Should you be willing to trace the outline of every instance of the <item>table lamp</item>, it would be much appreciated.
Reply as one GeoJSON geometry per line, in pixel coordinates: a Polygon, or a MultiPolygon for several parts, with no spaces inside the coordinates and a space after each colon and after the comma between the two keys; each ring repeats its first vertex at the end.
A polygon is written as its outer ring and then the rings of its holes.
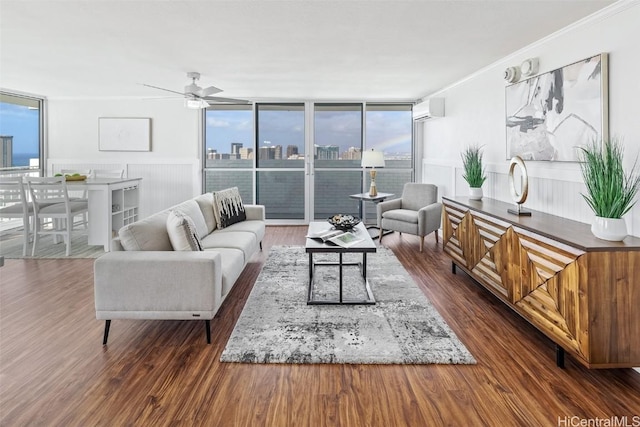
{"type": "Polygon", "coordinates": [[[369,196],[374,197],[378,194],[375,181],[377,171],[374,169],[377,167],[384,167],[385,165],[384,157],[383,152],[371,149],[370,151],[363,151],[362,156],[361,166],[365,168],[371,168],[370,173],[371,179],[371,183],[369,192],[369,196]]]}

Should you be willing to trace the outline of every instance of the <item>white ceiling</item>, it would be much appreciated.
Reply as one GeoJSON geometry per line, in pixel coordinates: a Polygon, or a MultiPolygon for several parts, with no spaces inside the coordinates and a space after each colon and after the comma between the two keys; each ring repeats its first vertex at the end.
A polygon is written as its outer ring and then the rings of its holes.
{"type": "Polygon", "coordinates": [[[164,93],[139,85],[145,83],[180,91],[187,82],[186,71],[199,71],[202,75],[200,86],[214,85],[224,89],[223,96],[253,99],[415,100],[446,86],[608,5],[614,1],[528,0],[489,1],[363,0],[326,1],[322,0],[261,1],[253,0],[217,1],[106,1],[86,0],[10,1],[0,0],[0,87],[54,98],[153,97],[164,93]]]}

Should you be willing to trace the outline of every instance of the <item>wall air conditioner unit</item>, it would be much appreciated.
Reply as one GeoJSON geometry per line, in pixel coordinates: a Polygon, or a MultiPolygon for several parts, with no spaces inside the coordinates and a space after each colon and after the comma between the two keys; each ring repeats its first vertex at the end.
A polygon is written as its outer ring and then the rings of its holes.
{"type": "Polygon", "coordinates": [[[420,121],[428,119],[434,117],[444,117],[444,98],[430,98],[418,103],[413,106],[413,120],[420,121]]]}

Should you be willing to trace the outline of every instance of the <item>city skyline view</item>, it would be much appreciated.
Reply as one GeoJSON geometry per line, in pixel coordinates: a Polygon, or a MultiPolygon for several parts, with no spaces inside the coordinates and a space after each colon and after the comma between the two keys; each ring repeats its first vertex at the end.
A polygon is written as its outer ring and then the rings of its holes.
{"type": "MultiPolygon", "coordinates": [[[[366,139],[367,149],[382,150],[388,160],[396,159],[409,160],[412,154],[412,121],[410,109],[403,111],[367,111],[365,119],[366,139]]],[[[242,144],[244,151],[255,149],[254,122],[253,112],[249,109],[245,110],[229,109],[216,109],[206,111],[206,150],[210,153],[216,152],[219,158],[226,158],[232,153],[231,144],[242,144]]],[[[338,158],[352,160],[360,157],[354,157],[352,152],[361,150],[362,123],[360,110],[316,111],[314,113],[314,150],[331,147],[338,147],[338,158]]],[[[287,158],[286,154],[293,146],[297,147],[298,156],[305,156],[304,110],[300,109],[290,110],[267,110],[258,112],[259,122],[257,136],[260,143],[257,149],[280,146],[283,160],[287,158]]]]}

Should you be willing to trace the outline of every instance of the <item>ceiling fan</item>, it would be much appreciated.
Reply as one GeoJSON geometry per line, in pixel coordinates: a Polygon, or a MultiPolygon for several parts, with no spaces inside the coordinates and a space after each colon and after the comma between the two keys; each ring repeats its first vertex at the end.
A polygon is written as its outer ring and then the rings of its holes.
{"type": "Polygon", "coordinates": [[[222,90],[214,86],[211,86],[204,88],[199,87],[196,83],[200,78],[200,73],[196,72],[188,72],[187,77],[193,80],[192,82],[184,87],[184,92],[176,91],[147,84],[142,84],[145,86],[181,95],[185,100],[185,107],[195,109],[202,109],[207,107],[211,104],[219,103],[236,104],[250,104],[249,101],[240,99],[210,96],[222,92],[222,90]]]}

